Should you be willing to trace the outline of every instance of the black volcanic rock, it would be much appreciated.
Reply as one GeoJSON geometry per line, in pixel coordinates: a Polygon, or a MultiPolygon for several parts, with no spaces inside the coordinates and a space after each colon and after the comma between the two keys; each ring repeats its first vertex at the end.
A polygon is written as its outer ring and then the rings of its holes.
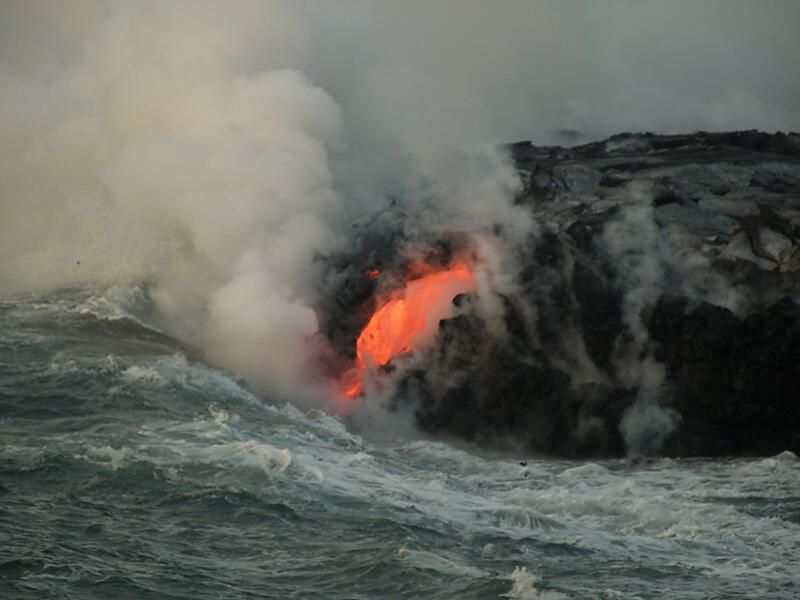
{"type": "MultiPolygon", "coordinates": [[[[416,358],[410,370],[398,369],[398,401],[416,402],[418,423],[425,429],[487,443],[512,440],[529,451],[568,456],[615,456],[658,449],[670,455],[769,454],[800,449],[800,134],[744,132],[673,135],[625,134],[571,148],[541,147],[523,141],[507,147],[522,180],[515,202],[533,213],[538,227],[524,240],[505,238],[500,227],[487,232],[510,258],[514,291],[497,292],[493,306],[500,306],[502,327],[482,313],[480,299],[470,294],[458,298],[455,317],[441,321],[437,345],[416,358]]],[[[345,283],[341,302],[327,318],[327,334],[343,355],[349,355],[372,298],[365,284],[345,283]],[[361,315],[358,319],[335,311],[361,315]]],[[[369,256],[391,266],[403,241],[395,235],[392,249],[369,256]]],[[[436,237],[425,242],[436,252],[436,237]]]]}
{"type": "Polygon", "coordinates": [[[499,437],[522,444],[530,451],[568,456],[617,455],[625,451],[617,426],[624,410],[632,399],[629,391],[612,389],[598,384],[573,385],[568,374],[550,364],[545,355],[527,356],[522,348],[507,341],[497,340],[487,345],[485,324],[473,316],[462,315],[440,322],[440,342],[435,353],[426,360],[427,369],[414,371],[411,376],[419,401],[416,414],[419,425],[431,431],[442,431],[475,441],[494,443],[499,437]]]}
{"type": "Polygon", "coordinates": [[[659,300],[650,318],[649,326],[654,340],[658,342],[659,354],[668,366],[672,383],[677,391],[675,406],[684,418],[682,429],[668,443],[676,453],[686,453],[697,444],[706,448],[704,453],[727,454],[741,453],[772,454],[800,446],[800,336],[800,307],[787,297],[740,320],[729,310],[703,302],[694,307],[685,298],[664,297],[659,300]],[[708,442],[687,439],[693,431],[713,436],[708,442]]]}

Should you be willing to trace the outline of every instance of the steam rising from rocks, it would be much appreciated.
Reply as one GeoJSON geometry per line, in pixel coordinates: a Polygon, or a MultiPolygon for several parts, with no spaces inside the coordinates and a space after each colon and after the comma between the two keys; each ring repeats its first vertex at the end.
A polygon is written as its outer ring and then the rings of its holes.
{"type": "MultiPolygon", "coordinates": [[[[491,144],[525,138],[549,143],[570,134],[593,138],[624,129],[791,128],[800,124],[800,82],[792,75],[800,48],[795,25],[800,15],[796,2],[774,2],[755,13],[748,2],[671,3],[669,8],[622,1],[607,12],[591,2],[559,4],[512,1],[497,7],[481,2],[313,2],[249,1],[93,2],[65,3],[5,2],[0,15],[0,292],[11,293],[70,285],[147,281],[159,323],[171,333],[203,348],[214,362],[244,374],[271,391],[293,390],[308,377],[309,341],[317,331],[320,282],[327,278],[314,259],[343,247],[351,233],[351,222],[384,206],[388,199],[403,194],[402,227],[409,240],[436,229],[480,232],[499,227],[507,239],[521,242],[538,230],[528,211],[510,204],[520,180],[507,158],[491,144]]],[[[491,235],[476,237],[484,266],[476,274],[482,287],[510,295],[514,290],[512,259],[491,235]]],[[[646,298],[629,296],[625,316],[637,314],[646,298]]],[[[636,277],[660,276],[657,267],[631,265],[636,277]]],[[[609,233],[609,242],[624,244],[628,236],[609,233]]],[[[484,297],[484,314],[500,311],[484,297]]],[[[634,212],[618,226],[636,226],[634,212]]]]}

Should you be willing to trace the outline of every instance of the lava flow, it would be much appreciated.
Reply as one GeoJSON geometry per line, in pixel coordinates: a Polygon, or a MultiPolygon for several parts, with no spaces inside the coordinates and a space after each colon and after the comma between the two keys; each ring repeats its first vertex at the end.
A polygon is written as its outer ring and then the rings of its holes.
{"type": "Polygon", "coordinates": [[[453,298],[460,293],[476,290],[477,286],[474,276],[466,264],[459,263],[445,270],[433,272],[413,280],[407,284],[400,297],[387,301],[376,310],[357,340],[357,369],[350,373],[350,383],[346,387],[345,396],[354,397],[362,392],[364,373],[378,366],[386,365],[392,358],[423,346],[435,336],[440,320],[448,316],[453,298]]]}

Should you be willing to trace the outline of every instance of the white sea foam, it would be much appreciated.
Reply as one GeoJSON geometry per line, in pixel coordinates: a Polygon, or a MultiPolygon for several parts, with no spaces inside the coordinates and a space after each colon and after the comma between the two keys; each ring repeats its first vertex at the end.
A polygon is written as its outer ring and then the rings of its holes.
{"type": "Polygon", "coordinates": [[[536,589],[535,585],[539,578],[535,574],[528,572],[526,567],[522,567],[516,566],[510,577],[512,584],[511,590],[503,596],[517,600],[568,600],[569,596],[559,592],[553,591],[541,591],[536,589]]]}
{"type": "Polygon", "coordinates": [[[225,443],[208,447],[207,452],[198,453],[193,457],[203,459],[210,463],[223,464],[229,464],[242,467],[256,467],[268,474],[274,472],[283,472],[292,463],[292,455],[290,451],[284,448],[277,448],[265,443],[259,443],[251,441],[225,443]]]}
{"type": "Polygon", "coordinates": [[[128,465],[131,458],[135,456],[135,452],[129,448],[125,446],[119,448],[115,448],[107,445],[100,447],[95,447],[89,444],[87,447],[88,455],[101,460],[101,462],[108,462],[113,470],[117,470],[128,465]]]}
{"type": "Polygon", "coordinates": [[[144,382],[152,384],[162,385],[166,383],[166,380],[155,368],[151,367],[133,365],[122,371],[121,376],[127,383],[137,384],[138,383],[144,382]]]}
{"type": "Polygon", "coordinates": [[[604,476],[609,474],[608,468],[595,463],[588,463],[579,466],[566,469],[559,474],[559,477],[570,477],[585,478],[595,476],[604,476]]]}

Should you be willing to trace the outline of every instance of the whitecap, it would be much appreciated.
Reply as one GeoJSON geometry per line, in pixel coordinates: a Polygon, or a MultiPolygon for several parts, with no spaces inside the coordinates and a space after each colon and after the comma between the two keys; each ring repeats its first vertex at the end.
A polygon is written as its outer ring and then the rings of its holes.
{"type": "Polygon", "coordinates": [[[122,371],[121,376],[127,383],[137,383],[144,382],[161,385],[165,384],[166,380],[155,368],[133,365],[122,371]]]}
{"type": "Polygon", "coordinates": [[[785,450],[774,457],[775,460],[782,462],[795,463],[800,461],[798,455],[790,450],[785,450]]]}
{"type": "Polygon", "coordinates": [[[266,443],[250,440],[248,441],[214,445],[209,448],[208,456],[214,462],[231,462],[246,467],[256,467],[268,474],[274,472],[284,472],[292,461],[292,453],[287,449],[276,448],[266,443]]]}
{"type": "Polygon", "coordinates": [[[589,463],[582,465],[566,469],[557,475],[561,477],[593,477],[606,475],[610,473],[609,469],[596,463],[589,463]]]}
{"type": "Polygon", "coordinates": [[[87,450],[89,455],[102,459],[107,459],[111,466],[112,470],[117,470],[128,465],[129,459],[134,453],[130,448],[124,446],[118,449],[107,445],[99,447],[92,446],[90,445],[87,450]]]}
{"type": "Polygon", "coordinates": [[[535,585],[539,579],[535,574],[528,572],[526,567],[522,567],[516,566],[510,577],[512,584],[511,590],[502,596],[518,600],[568,600],[569,596],[557,591],[541,591],[536,589],[535,585]]]}

